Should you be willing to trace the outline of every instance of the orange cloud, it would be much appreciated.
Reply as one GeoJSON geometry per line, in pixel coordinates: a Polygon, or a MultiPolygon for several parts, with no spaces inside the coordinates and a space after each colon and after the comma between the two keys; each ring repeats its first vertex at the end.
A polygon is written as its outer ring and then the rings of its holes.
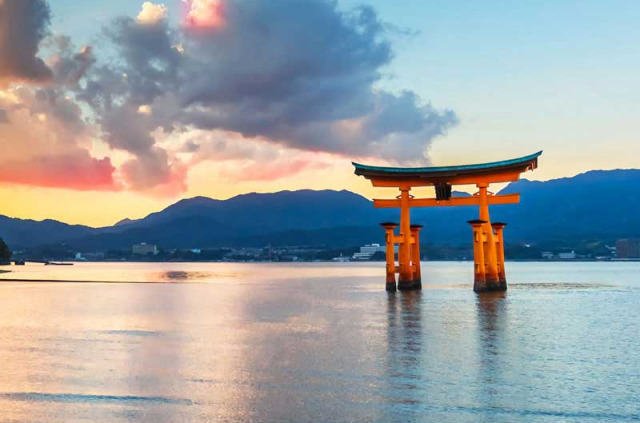
{"type": "Polygon", "coordinates": [[[92,158],[87,152],[79,151],[74,155],[32,157],[27,161],[0,162],[0,181],[10,183],[44,187],[61,188],[85,191],[91,190],[95,191],[100,190],[114,191],[120,188],[113,178],[115,169],[109,158],[99,159],[92,158]]]}
{"type": "Polygon", "coordinates": [[[137,17],[137,21],[142,24],[149,25],[153,25],[167,18],[167,7],[163,4],[154,4],[148,1],[143,3],[142,8],[137,17]]]}
{"type": "Polygon", "coordinates": [[[192,0],[187,2],[189,8],[185,18],[184,23],[187,27],[208,29],[219,28],[224,25],[224,6],[222,0],[192,0]]]}

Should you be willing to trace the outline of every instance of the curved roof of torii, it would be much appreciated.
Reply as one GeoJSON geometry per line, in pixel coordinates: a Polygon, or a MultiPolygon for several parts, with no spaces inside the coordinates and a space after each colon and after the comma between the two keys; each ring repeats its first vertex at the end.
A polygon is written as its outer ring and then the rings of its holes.
{"type": "Polygon", "coordinates": [[[454,166],[430,167],[410,168],[388,167],[369,166],[353,162],[355,169],[355,174],[370,179],[376,179],[395,180],[400,181],[408,179],[417,179],[439,183],[450,178],[465,177],[482,176],[495,173],[506,172],[524,172],[528,170],[536,169],[538,157],[543,153],[541,151],[534,154],[515,159],[488,163],[454,166]]]}

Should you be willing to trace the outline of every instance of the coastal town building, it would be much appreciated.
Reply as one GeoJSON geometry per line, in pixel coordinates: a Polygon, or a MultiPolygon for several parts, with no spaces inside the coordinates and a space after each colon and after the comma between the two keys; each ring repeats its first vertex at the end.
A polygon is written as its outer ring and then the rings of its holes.
{"type": "MultiPolygon", "coordinates": [[[[382,246],[374,243],[375,244],[366,245],[360,248],[360,252],[354,253],[352,259],[355,260],[369,260],[377,253],[386,253],[386,246],[382,246]]],[[[398,246],[395,246],[395,252],[398,253],[398,246]]]]}
{"type": "Polygon", "coordinates": [[[335,262],[349,262],[351,258],[340,255],[339,257],[335,257],[330,261],[335,262]]]}
{"type": "Polygon", "coordinates": [[[625,259],[640,258],[640,239],[621,239],[616,242],[616,253],[618,259],[625,259]]]}
{"type": "Polygon", "coordinates": [[[133,245],[132,248],[132,254],[135,255],[144,255],[142,256],[151,255],[158,255],[159,252],[157,246],[152,244],[140,243],[142,244],[133,245]]]}
{"type": "Polygon", "coordinates": [[[558,254],[558,258],[561,260],[574,260],[578,257],[577,256],[574,250],[569,252],[562,252],[558,254]]]}

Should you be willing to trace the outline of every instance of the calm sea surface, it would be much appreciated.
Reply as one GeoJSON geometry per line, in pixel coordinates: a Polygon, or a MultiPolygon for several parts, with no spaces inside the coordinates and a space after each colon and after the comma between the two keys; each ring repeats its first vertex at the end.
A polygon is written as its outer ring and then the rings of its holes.
{"type": "Polygon", "coordinates": [[[510,288],[507,294],[478,296],[471,291],[472,263],[423,263],[424,292],[388,294],[384,291],[384,264],[80,264],[72,267],[28,266],[0,276],[4,278],[60,281],[56,282],[0,282],[0,422],[315,422],[607,422],[640,420],[640,263],[507,263],[510,288]]]}

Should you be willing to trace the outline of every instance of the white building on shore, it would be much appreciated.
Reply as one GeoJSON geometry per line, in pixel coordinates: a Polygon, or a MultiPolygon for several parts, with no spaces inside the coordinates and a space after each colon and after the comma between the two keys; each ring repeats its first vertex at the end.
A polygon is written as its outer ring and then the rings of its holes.
{"type": "Polygon", "coordinates": [[[157,246],[152,244],[140,243],[142,244],[133,245],[132,248],[132,254],[135,255],[141,255],[145,256],[150,254],[156,256],[159,252],[157,246]]]}
{"type": "MultiPolygon", "coordinates": [[[[386,246],[382,246],[379,244],[372,244],[370,245],[366,245],[360,248],[360,252],[354,254],[351,260],[368,260],[372,258],[374,254],[379,252],[384,253],[386,252],[386,246]]],[[[397,253],[399,247],[396,245],[393,250],[397,253]]]]}

